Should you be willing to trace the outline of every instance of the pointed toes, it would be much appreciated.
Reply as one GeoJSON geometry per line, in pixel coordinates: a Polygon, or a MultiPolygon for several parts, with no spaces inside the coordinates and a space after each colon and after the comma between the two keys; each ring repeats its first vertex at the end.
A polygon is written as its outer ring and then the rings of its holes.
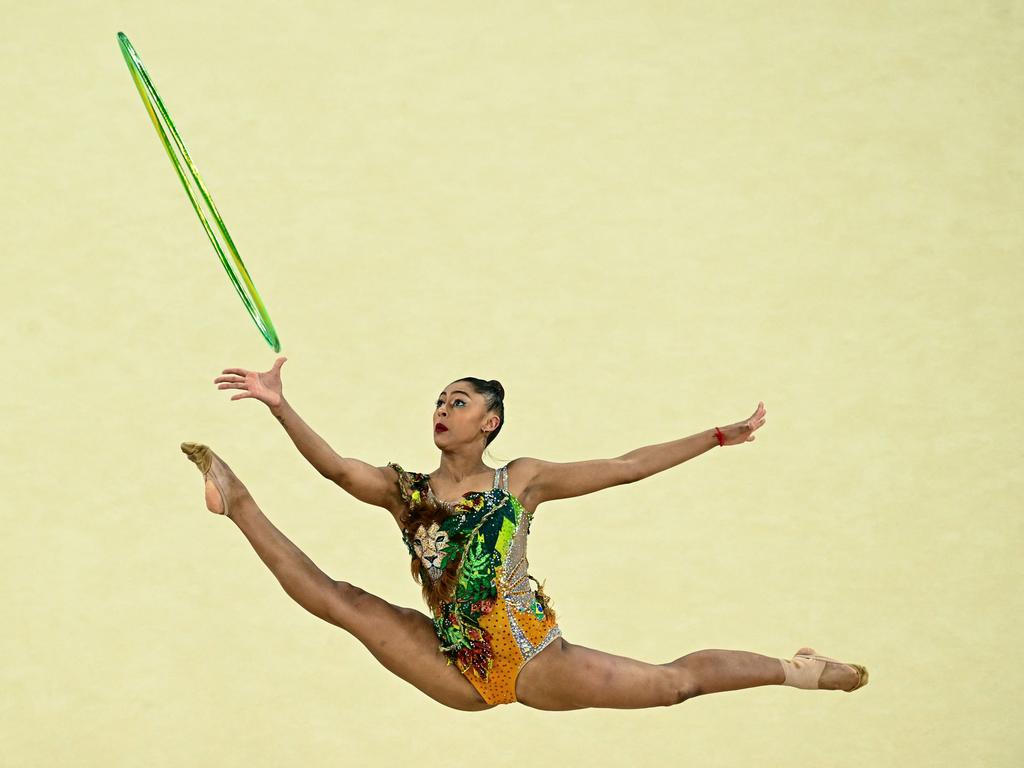
{"type": "Polygon", "coordinates": [[[212,462],[209,449],[206,445],[197,443],[187,442],[181,443],[181,449],[191,461],[195,463],[204,474],[209,471],[212,462]]]}
{"type": "Polygon", "coordinates": [[[851,691],[857,690],[867,684],[869,680],[869,673],[865,666],[854,664],[849,665],[853,667],[858,671],[859,678],[857,683],[851,691]]]}

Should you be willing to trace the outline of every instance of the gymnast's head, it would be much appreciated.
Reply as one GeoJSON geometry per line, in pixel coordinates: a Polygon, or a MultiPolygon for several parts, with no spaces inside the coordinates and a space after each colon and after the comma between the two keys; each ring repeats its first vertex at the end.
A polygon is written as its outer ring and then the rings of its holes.
{"type": "Polygon", "coordinates": [[[485,380],[474,377],[464,377],[453,382],[441,392],[435,403],[433,418],[435,445],[443,450],[453,450],[467,446],[477,447],[481,453],[496,438],[504,423],[504,389],[498,380],[485,380]]]}

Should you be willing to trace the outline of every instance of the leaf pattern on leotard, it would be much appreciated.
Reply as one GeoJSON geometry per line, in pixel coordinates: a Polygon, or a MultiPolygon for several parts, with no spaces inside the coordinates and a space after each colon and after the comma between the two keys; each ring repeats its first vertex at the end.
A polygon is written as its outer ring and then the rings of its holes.
{"type": "Polygon", "coordinates": [[[484,535],[480,532],[467,547],[466,556],[459,575],[459,597],[465,601],[475,602],[496,595],[496,587],[493,576],[492,555],[493,551],[486,548],[484,535]]]}

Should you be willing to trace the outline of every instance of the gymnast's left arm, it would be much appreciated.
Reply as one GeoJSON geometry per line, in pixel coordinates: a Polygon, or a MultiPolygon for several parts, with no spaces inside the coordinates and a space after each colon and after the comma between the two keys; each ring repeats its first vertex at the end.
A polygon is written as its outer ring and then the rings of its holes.
{"type": "Polygon", "coordinates": [[[528,457],[519,458],[509,463],[509,472],[525,478],[523,495],[536,505],[547,501],[584,495],[617,485],[632,483],[679,464],[705,452],[718,445],[733,445],[754,440],[753,432],[765,423],[763,402],[759,404],[754,413],[746,420],[724,427],[716,427],[673,441],[642,447],[615,458],[562,463],[550,462],[528,457]]]}
{"type": "Polygon", "coordinates": [[[765,423],[765,410],[763,402],[759,402],[758,406],[750,417],[740,422],[723,427],[715,427],[674,441],[642,447],[625,454],[621,458],[631,467],[634,480],[642,479],[677,465],[706,452],[716,446],[735,445],[756,440],[753,433],[765,423]]]}
{"type": "Polygon", "coordinates": [[[703,453],[718,445],[715,429],[713,428],[669,442],[641,447],[623,455],[622,459],[630,466],[634,481],[643,479],[682,463],[703,453]]]}
{"type": "Polygon", "coordinates": [[[526,457],[519,458],[509,463],[509,472],[525,479],[525,486],[522,495],[523,502],[535,506],[547,501],[575,497],[596,492],[610,487],[634,482],[694,456],[717,444],[714,430],[677,441],[640,448],[616,458],[598,459],[564,463],[552,462],[526,457]]]}

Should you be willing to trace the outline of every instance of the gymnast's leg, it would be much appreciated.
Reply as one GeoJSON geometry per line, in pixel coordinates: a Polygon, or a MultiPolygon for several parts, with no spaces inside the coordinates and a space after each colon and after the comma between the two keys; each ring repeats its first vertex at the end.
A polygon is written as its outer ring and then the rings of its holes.
{"type": "Polygon", "coordinates": [[[185,442],[181,449],[203,471],[206,466],[206,506],[213,512],[224,514],[226,501],[227,515],[239,528],[289,596],[310,613],[351,633],[389,670],[437,701],[455,709],[477,711],[491,708],[454,665],[448,665],[446,657],[438,650],[438,641],[431,621],[426,615],[413,609],[396,606],[349,583],[332,579],[269,521],[241,482],[224,462],[205,446],[185,442]],[[224,491],[224,498],[218,490],[213,478],[224,491]]]}
{"type": "MultiPolygon", "coordinates": [[[[745,651],[711,649],[694,652],[665,664],[651,664],[574,644],[558,638],[523,667],[517,680],[517,698],[522,703],[538,709],[565,710],[593,707],[618,708],[640,708],[674,705],[700,695],[784,683],[786,679],[785,665],[792,661],[745,651]]],[[[858,684],[859,673],[847,664],[827,662],[816,685],[822,689],[849,689],[858,684]]],[[[812,650],[803,647],[798,653],[812,650]]]]}

